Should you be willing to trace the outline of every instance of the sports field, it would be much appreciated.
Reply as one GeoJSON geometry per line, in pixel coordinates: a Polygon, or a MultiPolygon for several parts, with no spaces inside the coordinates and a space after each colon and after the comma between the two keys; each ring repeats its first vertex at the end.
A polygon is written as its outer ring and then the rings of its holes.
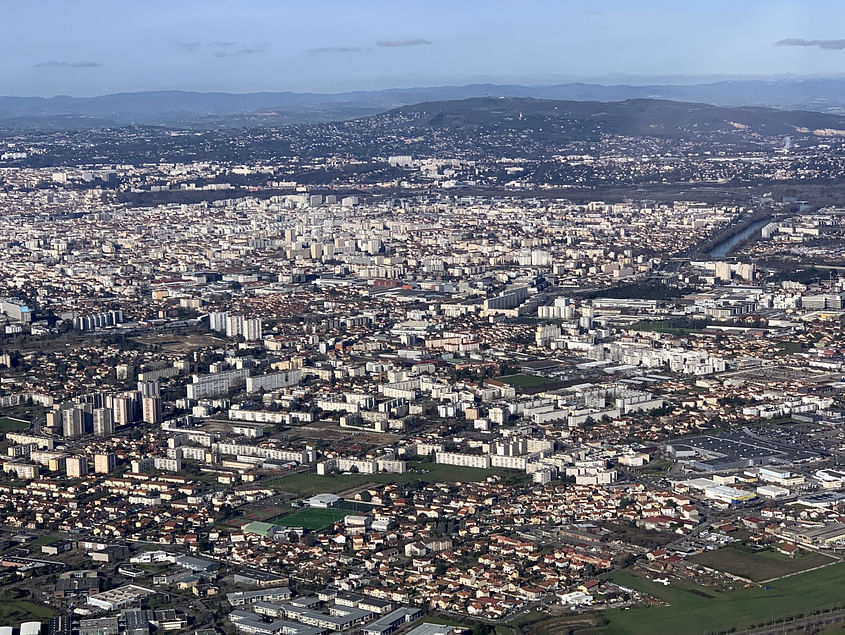
{"type": "Polygon", "coordinates": [[[774,551],[765,551],[755,552],[748,550],[731,547],[726,547],[714,551],[706,552],[693,556],[689,560],[707,567],[755,581],[762,581],[797,572],[806,570],[832,562],[832,558],[813,552],[802,552],[792,558],[774,551]]]}
{"type": "Polygon", "coordinates": [[[334,523],[353,513],[349,510],[329,508],[325,509],[315,508],[308,508],[281,517],[271,521],[275,524],[290,527],[302,527],[309,530],[321,530],[330,526],[334,523]]]}
{"type": "Polygon", "coordinates": [[[761,587],[757,586],[724,592],[672,579],[668,587],[624,570],[615,572],[608,577],[623,586],[641,591],[666,602],[667,606],[618,609],[604,612],[610,623],[602,632],[608,635],[653,635],[657,633],[711,633],[733,628],[738,630],[779,618],[791,617],[815,610],[845,604],[842,589],[845,584],[845,564],[841,563],[810,572],[796,575],[761,587]]]}
{"type": "Polygon", "coordinates": [[[493,475],[518,475],[518,472],[496,468],[485,469],[446,465],[429,462],[408,462],[408,471],[403,474],[391,473],[357,474],[338,474],[331,476],[321,476],[311,472],[303,472],[280,477],[264,482],[263,485],[281,491],[304,495],[312,495],[320,493],[335,493],[370,484],[405,483],[415,480],[426,482],[480,482],[493,475]]]}
{"type": "Polygon", "coordinates": [[[0,420],[0,433],[15,432],[29,430],[30,426],[30,422],[25,420],[9,417],[2,417],[0,420]]]}

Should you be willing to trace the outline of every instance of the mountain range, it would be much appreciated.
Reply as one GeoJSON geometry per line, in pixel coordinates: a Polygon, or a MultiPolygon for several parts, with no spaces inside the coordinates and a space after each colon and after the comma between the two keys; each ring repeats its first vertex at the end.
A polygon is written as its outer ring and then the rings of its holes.
{"type": "Polygon", "coordinates": [[[481,84],[349,92],[332,94],[281,92],[261,92],[240,94],[217,92],[163,91],[107,94],[95,97],[0,97],[0,128],[45,128],[49,129],[113,127],[131,125],[154,125],[201,128],[282,125],[346,120],[369,116],[411,104],[485,97],[511,97],[557,100],[611,102],[641,99],[653,99],[703,103],[719,106],[752,106],[811,111],[833,114],[845,114],[845,78],[765,81],[761,80],[737,80],[689,85],[610,85],[572,83],[544,86],[481,84]]]}

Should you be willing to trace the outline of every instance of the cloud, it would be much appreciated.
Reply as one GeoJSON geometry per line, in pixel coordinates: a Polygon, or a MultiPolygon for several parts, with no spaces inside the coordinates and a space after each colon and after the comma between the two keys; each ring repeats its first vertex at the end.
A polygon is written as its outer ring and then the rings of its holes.
{"type": "Polygon", "coordinates": [[[812,39],[788,38],[776,42],[775,46],[810,47],[815,47],[828,50],[841,50],[845,49],[845,39],[812,39]]]}
{"type": "Polygon", "coordinates": [[[350,46],[328,46],[324,47],[311,48],[307,52],[312,55],[331,54],[357,53],[364,52],[366,49],[350,46]]]}
{"type": "Polygon", "coordinates": [[[174,45],[186,51],[191,52],[197,50],[201,46],[201,42],[197,41],[187,41],[189,42],[182,41],[174,42],[174,45]]]}
{"type": "Polygon", "coordinates": [[[433,43],[425,38],[405,38],[403,39],[386,39],[377,41],[376,45],[380,47],[387,47],[391,48],[430,45],[433,43]]]}
{"type": "Polygon", "coordinates": [[[51,67],[76,68],[94,68],[103,66],[103,64],[95,61],[64,61],[50,60],[48,61],[41,62],[34,64],[34,68],[51,67]]]}
{"type": "Polygon", "coordinates": [[[215,57],[220,58],[251,55],[259,54],[264,52],[269,48],[267,44],[248,45],[234,41],[214,41],[210,42],[192,41],[175,41],[173,45],[187,52],[193,52],[202,49],[206,50],[215,57]]]}
{"type": "Polygon", "coordinates": [[[254,55],[263,53],[267,50],[268,45],[264,44],[249,46],[242,46],[238,48],[234,48],[237,43],[218,43],[218,49],[214,54],[215,57],[220,58],[241,56],[254,55]]]}

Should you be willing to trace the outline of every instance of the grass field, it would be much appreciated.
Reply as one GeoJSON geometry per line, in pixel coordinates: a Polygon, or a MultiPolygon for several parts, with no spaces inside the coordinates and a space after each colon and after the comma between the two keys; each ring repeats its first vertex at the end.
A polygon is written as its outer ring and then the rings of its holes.
{"type": "Polygon", "coordinates": [[[634,469],[637,473],[645,475],[652,474],[656,474],[666,472],[672,467],[673,463],[666,459],[657,459],[634,469]]]}
{"type": "Polygon", "coordinates": [[[25,420],[9,417],[2,417],[0,420],[0,433],[15,432],[26,430],[29,430],[30,426],[30,422],[25,420]]]}
{"type": "Polygon", "coordinates": [[[336,503],[335,508],[345,510],[350,513],[365,514],[370,512],[379,507],[378,506],[367,503],[351,500],[341,500],[336,503]]]}
{"type": "Polygon", "coordinates": [[[49,534],[45,534],[37,537],[30,542],[30,546],[39,548],[45,545],[50,545],[58,541],[59,537],[49,534]]]}
{"type": "Polygon", "coordinates": [[[726,547],[714,551],[702,553],[691,558],[690,561],[715,569],[755,581],[761,581],[809,569],[832,562],[832,558],[813,552],[802,552],[794,558],[772,551],[764,551],[756,552],[730,547],[726,547]]]}
{"type": "Polygon", "coordinates": [[[53,616],[57,613],[49,607],[24,600],[12,599],[14,600],[0,599],[0,623],[7,624],[11,624],[31,620],[43,620],[53,616]]]}
{"type": "Polygon", "coordinates": [[[480,482],[493,475],[517,474],[513,471],[495,468],[483,469],[445,465],[428,462],[408,462],[409,471],[403,474],[389,473],[361,474],[339,474],[332,476],[321,476],[311,472],[298,473],[269,480],[264,485],[282,491],[305,495],[311,495],[319,493],[335,493],[370,484],[405,483],[415,480],[427,482],[480,482]]]}
{"type": "Polygon", "coordinates": [[[308,508],[281,517],[271,521],[275,524],[290,527],[301,527],[311,530],[321,530],[344,518],[344,517],[353,513],[348,510],[338,509],[328,509],[308,508]]]}
{"type": "Polygon", "coordinates": [[[785,341],[783,342],[778,342],[775,352],[776,355],[787,355],[802,352],[803,350],[803,345],[799,342],[785,341]]]}
{"type": "Polygon", "coordinates": [[[765,588],[755,587],[723,592],[685,582],[673,581],[669,587],[632,574],[626,570],[614,572],[609,577],[620,585],[635,589],[667,602],[669,606],[632,608],[628,610],[619,609],[604,612],[610,624],[603,632],[609,635],[653,635],[657,633],[706,633],[733,628],[738,630],[774,619],[793,616],[819,609],[845,604],[842,588],[845,583],[845,564],[838,564],[815,571],[797,575],[772,583],[765,588]]]}
{"type": "Polygon", "coordinates": [[[520,388],[530,388],[547,384],[552,383],[552,380],[540,376],[525,374],[517,374],[515,375],[503,376],[495,378],[498,381],[520,388]]]}

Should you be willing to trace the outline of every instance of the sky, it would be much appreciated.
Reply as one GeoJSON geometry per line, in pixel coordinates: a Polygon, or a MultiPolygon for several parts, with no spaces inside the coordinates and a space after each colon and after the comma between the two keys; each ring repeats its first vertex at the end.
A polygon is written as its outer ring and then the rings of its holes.
{"type": "Polygon", "coordinates": [[[3,18],[0,60],[0,95],[83,96],[151,90],[336,92],[401,87],[488,83],[550,84],[584,80],[602,83],[683,83],[734,77],[767,77],[840,76],[845,74],[845,3],[840,0],[519,0],[391,0],[40,0],[33,2],[0,0],[3,18]]]}

